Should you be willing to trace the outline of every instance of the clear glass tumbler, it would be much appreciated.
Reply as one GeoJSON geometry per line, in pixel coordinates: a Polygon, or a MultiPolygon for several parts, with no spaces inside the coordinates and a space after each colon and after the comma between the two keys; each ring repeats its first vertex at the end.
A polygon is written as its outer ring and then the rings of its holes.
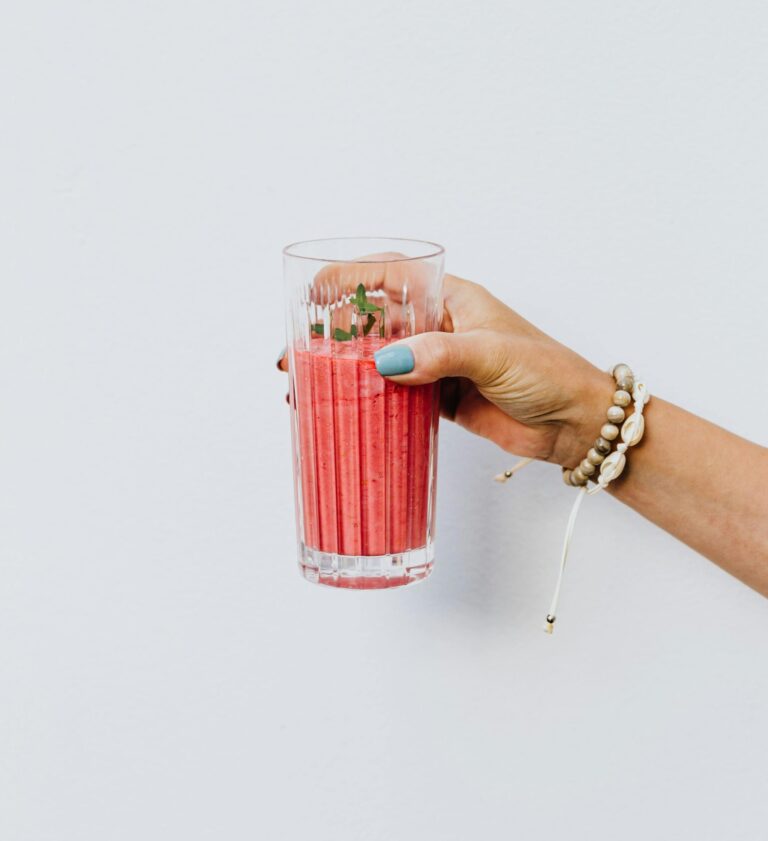
{"type": "Polygon", "coordinates": [[[432,571],[434,540],[439,384],[402,386],[385,379],[375,370],[374,352],[395,340],[441,327],[444,249],[434,243],[400,239],[341,238],[294,243],[283,249],[298,552],[301,571],[309,581],[339,587],[369,589],[401,586],[424,578],[432,571]]]}

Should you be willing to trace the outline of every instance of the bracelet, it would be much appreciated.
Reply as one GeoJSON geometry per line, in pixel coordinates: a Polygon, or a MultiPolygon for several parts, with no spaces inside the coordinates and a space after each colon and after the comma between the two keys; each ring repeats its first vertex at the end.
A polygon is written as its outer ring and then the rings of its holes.
{"type": "Polygon", "coordinates": [[[607,422],[601,427],[600,434],[582,462],[575,469],[563,468],[563,479],[566,484],[576,487],[584,487],[600,467],[596,486],[587,492],[593,494],[605,487],[613,480],[620,476],[626,464],[626,453],[629,447],[638,444],[643,437],[645,426],[643,410],[650,397],[643,382],[636,382],[630,367],[623,363],[613,367],[611,372],[615,379],[616,387],[613,397],[613,402],[606,412],[607,422]],[[615,451],[611,453],[612,443],[620,435],[622,439],[615,451]],[[625,410],[634,400],[634,411],[627,418],[625,410]],[[619,430],[618,423],[623,424],[619,430]]]}
{"type": "MultiPolygon", "coordinates": [[[[558,577],[550,609],[546,617],[545,631],[552,634],[554,626],[564,572],[579,508],[584,497],[596,494],[621,475],[626,465],[626,455],[629,448],[636,445],[642,440],[645,429],[644,407],[651,397],[644,383],[637,380],[628,365],[621,363],[609,370],[617,383],[612,402],[606,413],[607,420],[600,429],[600,434],[577,468],[563,468],[563,479],[568,486],[579,487],[579,492],[571,510],[564,538],[558,577]],[[627,418],[625,410],[634,402],[633,412],[627,418]],[[588,489],[587,484],[591,478],[597,483],[588,489]],[[612,445],[620,436],[621,440],[612,452],[612,445]]],[[[534,459],[526,458],[494,478],[499,482],[505,482],[534,459]]]]}

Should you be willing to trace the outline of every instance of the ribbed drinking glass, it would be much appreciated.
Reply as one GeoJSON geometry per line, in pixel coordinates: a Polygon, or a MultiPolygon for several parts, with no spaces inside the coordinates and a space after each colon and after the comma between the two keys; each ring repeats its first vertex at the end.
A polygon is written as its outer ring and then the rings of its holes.
{"type": "Polygon", "coordinates": [[[440,384],[404,386],[382,377],[375,368],[374,353],[394,340],[440,328],[442,309],[443,248],[433,243],[400,239],[342,238],[295,243],[284,249],[287,339],[299,565],[308,580],[337,587],[368,589],[399,586],[425,578],[431,571],[434,555],[435,495],[440,384]]]}

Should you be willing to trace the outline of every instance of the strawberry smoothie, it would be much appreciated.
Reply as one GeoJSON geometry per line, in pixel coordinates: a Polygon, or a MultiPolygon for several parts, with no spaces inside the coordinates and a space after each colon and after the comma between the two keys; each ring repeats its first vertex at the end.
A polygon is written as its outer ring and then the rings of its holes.
{"type": "MultiPolygon", "coordinates": [[[[297,346],[293,352],[294,390],[291,400],[295,413],[295,438],[299,475],[298,497],[304,546],[325,553],[347,556],[371,556],[394,555],[425,547],[431,538],[433,514],[428,503],[434,480],[438,385],[401,386],[384,379],[375,369],[373,354],[387,342],[375,335],[348,341],[329,341],[314,336],[307,349],[297,346]]],[[[383,586],[387,584],[367,585],[362,581],[346,586],[383,586]]]]}

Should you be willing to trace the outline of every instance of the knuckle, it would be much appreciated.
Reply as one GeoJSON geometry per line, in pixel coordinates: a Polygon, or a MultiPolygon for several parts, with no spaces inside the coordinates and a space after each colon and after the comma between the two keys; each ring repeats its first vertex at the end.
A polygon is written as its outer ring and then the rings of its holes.
{"type": "Polygon", "coordinates": [[[447,334],[439,333],[435,333],[430,337],[430,341],[424,343],[426,352],[424,362],[424,368],[437,376],[443,376],[446,372],[450,371],[453,357],[452,345],[447,334]]]}

